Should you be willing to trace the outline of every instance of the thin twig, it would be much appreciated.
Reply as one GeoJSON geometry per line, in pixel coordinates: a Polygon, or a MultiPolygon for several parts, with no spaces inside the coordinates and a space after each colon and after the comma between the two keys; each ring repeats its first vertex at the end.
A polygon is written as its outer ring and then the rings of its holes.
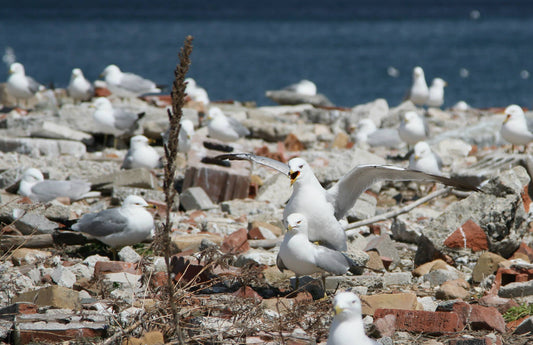
{"type": "Polygon", "coordinates": [[[128,334],[132,332],[138,328],[144,321],[143,320],[139,320],[127,328],[119,332],[117,332],[112,336],[108,338],[104,341],[99,344],[101,345],[109,345],[115,342],[118,338],[128,334]]]}
{"type": "Polygon", "coordinates": [[[420,205],[428,201],[443,195],[450,193],[453,187],[445,187],[447,188],[440,189],[401,208],[384,213],[377,216],[349,224],[343,229],[347,232],[347,236],[353,235],[356,231],[350,231],[359,227],[371,224],[391,218],[410,211],[420,205]]]}

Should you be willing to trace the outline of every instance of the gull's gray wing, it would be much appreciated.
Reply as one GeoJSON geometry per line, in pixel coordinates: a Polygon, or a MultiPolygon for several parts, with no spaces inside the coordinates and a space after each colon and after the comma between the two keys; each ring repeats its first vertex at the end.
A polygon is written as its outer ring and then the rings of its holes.
{"type": "Polygon", "coordinates": [[[142,116],[139,114],[123,109],[114,109],[113,115],[115,120],[113,125],[119,130],[134,130],[136,123],[142,116]]]}
{"type": "Polygon", "coordinates": [[[232,128],[236,131],[239,136],[239,137],[243,137],[249,135],[250,133],[248,129],[244,126],[237,120],[233,118],[229,117],[227,117],[229,123],[232,128]]]}
{"type": "Polygon", "coordinates": [[[34,185],[31,190],[33,194],[37,197],[39,201],[47,201],[55,199],[57,197],[68,197],[73,200],[80,199],[85,194],[89,192],[91,187],[89,182],[77,180],[68,181],[46,180],[34,185]]]}
{"type": "Polygon", "coordinates": [[[35,94],[38,90],[39,91],[42,86],[40,83],[39,83],[34,79],[32,77],[26,76],[27,82],[28,80],[29,89],[31,92],[35,94]]]}
{"type": "Polygon", "coordinates": [[[231,160],[246,160],[260,164],[277,170],[287,176],[288,176],[289,172],[289,168],[287,164],[267,157],[262,156],[258,156],[250,153],[238,153],[234,154],[226,154],[220,155],[215,157],[215,159],[226,160],[224,159],[231,160]]]}
{"type": "Polygon", "coordinates": [[[126,156],[124,158],[123,163],[121,167],[121,169],[131,169],[132,165],[133,153],[131,149],[130,148],[127,152],[126,156]]]}
{"type": "Polygon", "coordinates": [[[429,125],[427,119],[425,117],[421,116],[422,122],[423,120],[425,135],[428,139],[430,134],[429,125]]]}
{"type": "Polygon", "coordinates": [[[363,165],[354,168],[340,179],[337,183],[327,190],[327,200],[334,205],[336,219],[341,219],[349,209],[353,206],[360,195],[375,182],[387,180],[394,181],[417,180],[440,182],[446,185],[466,190],[474,190],[479,191],[478,186],[460,178],[449,178],[442,176],[428,174],[420,171],[401,168],[400,167],[381,165],[363,165]]]}
{"type": "Polygon", "coordinates": [[[77,223],[72,226],[72,229],[78,231],[88,234],[95,237],[101,237],[106,236],[123,231],[128,226],[128,219],[120,213],[120,208],[112,208],[114,209],[109,209],[96,213],[91,213],[83,215],[77,223]]]}
{"type": "Polygon", "coordinates": [[[276,260],[276,264],[279,270],[283,272],[284,270],[288,270],[288,269],[284,264],[281,258],[278,253],[276,260]]]}
{"type": "Polygon", "coordinates": [[[315,265],[324,270],[328,272],[332,273],[336,275],[342,275],[346,273],[350,267],[350,261],[345,257],[343,253],[323,246],[318,246],[316,260],[315,265]]]}
{"type": "Polygon", "coordinates": [[[123,73],[122,78],[118,86],[128,90],[132,92],[139,93],[154,92],[157,88],[155,83],[149,80],[135,74],[131,73],[123,73]]]}
{"type": "Polygon", "coordinates": [[[528,130],[529,132],[533,133],[533,118],[526,117],[526,121],[528,130]]]}

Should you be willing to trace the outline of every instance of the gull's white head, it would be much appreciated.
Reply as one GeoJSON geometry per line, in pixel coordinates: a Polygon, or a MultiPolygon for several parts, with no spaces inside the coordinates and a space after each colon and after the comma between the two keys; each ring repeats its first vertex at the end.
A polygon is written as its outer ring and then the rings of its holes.
{"type": "Polygon", "coordinates": [[[335,318],[350,318],[354,317],[358,318],[362,318],[362,309],[361,302],[358,296],[351,292],[339,292],[335,297],[333,301],[333,309],[335,318]]]}
{"type": "Polygon", "coordinates": [[[419,66],[415,66],[413,70],[413,79],[425,78],[424,76],[424,72],[422,68],[419,66]]]}
{"type": "Polygon", "coordinates": [[[419,141],[414,147],[414,159],[417,160],[426,157],[430,156],[432,153],[430,146],[425,142],[423,141],[419,141]]]}
{"type": "Polygon", "coordinates": [[[361,119],[358,123],[357,128],[358,132],[362,133],[366,133],[368,134],[372,133],[377,130],[377,128],[373,120],[367,118],[365,119],[361,119]]]}
{"type": "Polygon", "coordinates": [[[298,93],[306,95],[316,95],[317,91],[317,88],[315,83],[311,81],[307,80],[304,79],[299,82],[297,87],[298,93]]]}
{"type": "Polygon", "coordinates": [[[72,68],[72,78],[80,77],[84,77],[83,76],[82,70],[78,68],[74,68],[73,70],[72,68]]]}
{"type": "Polygon", "coordinates": [[[196,81],[192,78],[188,77],[190,78],[186,78],[184,81],[186,84],[186,89],[189,88],[193,89],[197,86],[196,81]]]}
{"type": "Polygon", "coordinates": [[[137,136],[133,136],[130,140],[130,147],[135,148],[143,147],[144,146],[148,146],[149,142],[149,139],[143,135],[135,135],[137,136]]]}
{"type": "Polygon", "coordinates": [[[20,63],[16,62],[11,64],[8,73],[10,74],[21,75],[25,75],[25,71],[24,66],[20,63]]]}
{"type": "Polygon", "coordinates": [[[303,214],[299,213],[292,213],[286,218],[288,232],[295,231],[295,232],[299,232],[307,234],[308,232],[308,226],[307,219],[303,214]]]}
{"type": "Polygon", "coordinates": [[[108,76],[117,75],[121,74],[121,71],[117,65],[111,64],[106,67],[101,74],[101,76],[107,78],[108,76]]]}
{"type": "Polygon", "coordinates": [[[409,111],[405,113],[401,119],[402,119],[402,122],[407,123],[414,121],[416,121],[419,117],[418,113],[417,113],[413,111],[409,111]]]}
{"type": "Polygon", "coordinates": [[[212,120],[220,118],[224,118],[225,116],[221,109],[217,107],[211,107],[208,112],[207,120],[209,121],[212,120]]]}
{"type": "Polygon", "coordinates": [[[22,177],[22,181],[32,183],[36,183],[42,181],[44,181],[44,177],[42,173],[38,169],[34,168],[29,168],[24,172],[22,177]]]}
{"type": "Polygon", "coordinates": [[[447,82],[440,78],[434,78],[432,82],[432,87],[436,87],[443,88],[447,86],[447,82]]]}
{"type": "Polygon", "coordinates": [[[194,129],[194,125],[192,121],[188,119],[185,119],[181,121],[181,128],[185,134],[186,134],[188,139],[191,139],[194,134],[195,130],[194,129]]]}
{"type": "Polygon", "coordinates": [[[519,106],[514,104],[509,106],[505,109],[506,120],[505,118],[504,123],[504,124],[509,121],[523,120],[525,117],[523,109],[519,106]]]}
{"type": "Polygon", "coordinates": [[[301,158],[293,158],[288,162],[289,170],[289,175],[291,186],[301,180],[313,175],[311,168],[305,160],[301,158]]]}
{"type": "Polygon", "coordinates": [[[123,201],[122,206],[124,208],[130,207],[139,208],[143,208],[151,206],[141,197],[136,195],[130,195],[123,201]]]}
{"type": "Polygon", "coordinates": [[[106,98],[104,97],[100,97],[95,100],[93,105],[96,109],[97,110],[110,110],[112,109],[112,105],[110,101],[106,98]]]}

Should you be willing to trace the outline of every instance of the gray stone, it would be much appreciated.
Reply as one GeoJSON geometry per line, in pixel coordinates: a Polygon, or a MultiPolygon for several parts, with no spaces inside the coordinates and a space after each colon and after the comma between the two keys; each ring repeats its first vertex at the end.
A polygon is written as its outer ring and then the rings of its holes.
{"type": "Polygon", "coordinates": [[[88,145],[92,144],[94,140],[92,135],[81,131],[75,130],[69,127],[48,121],[44,121],[38,125],[40,126],[35,126],[31,131],[30,135],[33,137],[56,139],[70,140],[83,142],[88,145]]]}
{"type": "Polygon", "coordinates": [[[400,263],[400,258],[399,253],[395,246],[394,242],[393,242],[388,234],[383,234],[378,237],[375,237],[369,241],[367,245],[364,250],[365,251],[373,250],[377,250],[380,256],[385,257],[392,259],[392,268],[400,263]]]}
{"type": "Polygon", "coordinates": [[[389,112],[389,108],[388,104],[386,100],[381,98],[374,101],[364,104],[358,105],[352,108],[350,113],[347,114],[346,119],[346,130],[349,130],[349,127],[357,124],[361,119],[368,118],[372,119],[376,124],[377,127],[380,127],[382,120],[388,116],[389,112]]]}
{"type": "Polygon", "coordinates": [[[61,286],[68,288],[72,288],[74,284],[76,281],[76,275],[72,272],[66,268],[60,265],[55,268],[51,275],[52,280],[58,285],[61,286]]]}
{"type": "Polygon", "coordinates": [[[76,280],[83,279],[91,279],[93,275],[94,271],[94,268],[91,268],[87,265],[83,263],[77,263],[73,265],[65,267],[64,268],[71,272],[76,276],[76,280]]]}
{"type": "Polygon", "coordinates": [[[28,138],[16,138],[2,137],[0,140],[0,151],[5,152],[16,152],[20,154],[39,156],[56,157],[62,155],[71,155],[76,157],[80,157],[86,155],[86,146],[79,142],[75,142],[67,140],[40,139],[28,138]]]}
{"type": "Polygon", "coordinates": [[[360,286],[364,286],[372,289],[379,288],[383,287],[383,277],[380,275],[359,275],[357,276],[332,276],[326,277],[326,289],[329,290],[340,288],[341,289],[345,289],[360,286]]]}
{"type": "Polygon", "coordinates": [[[252,262],[261,265],[272,266],[276,264],[276,260],[277,254],[263,249],[250,249],[244,253],[239,256],[234,264],[237,267],[242,267],[252,262]]]}
{"type": "Polygon", "coordinates": [[[146,169],[139,168],[139,169],[122,170],[109,174],[104,175],[94,178],[89,181],[94,189],[98,190],[111,192],[113,188],[122,187],[131,187],[147,189],[155,189],[158,185],[155,177],[146,169]]]}
{"type": "Polygon", "coordinates": [[[211,200],[205,191],[200,187],[190,187],[183,191],[180,195],[180,202],[182,207],[186,210],[206,210],[211,209],[216,207],[211,200]]]}
{"type": "Polygon", "coordinates": [[[524,334],[528,334],[533,335],[533,316],[531,316],[520,323],[513,333],[514,334],[522,335],[524,334]]]}
{"type": "Polygon", "coordinates": [[[423,280],[429,282],[433,287],[442,285],[444,282],[461,278],[461,274],[457,271],[452,270],[436,269],[423,276],[423,280]]]}
{"type": "Polygon", "coordinates": [[[24,213],[24,211],[15,209],[14,208],[11,221],[15,221],[14,225],[21,233],[25,235],[29,235],[33,233],[38,233],[49,234],[54,232],[59,226],[57,223],[51,221],[43,215],[39,213],[35,212],[28,212],[24,213]]]}
{"type": "Polygon", "coordinates": [[[501,286],[498,292],[498,296],[506,298],[520,297],[525,296],[533,295],[533,280],[525,282],[515,282],[507,284],[508,285],[501,286]]]}
{"type": "Polygon", "coordinates": [[[366,219],[374,216],[376,212],[377,199],[374,196],[367,193],[362,193],[352,208],[348,211],[346,215],[348,222],[354,222],[360,220],[366,219]]]}
{"type": "Polygon", "coordinates": [[[417,243],[419,238],[421,235],[421,229],[419,229],[418,224],[411,222],[407,223],[402,221],[400,217],[395,217],[392,222],[391,227],[392,238],[397,241],[408,243],[417,243]]]}
{"type": "Polygon", "coordinates": [[[279,209],[274,205],[270,204],[264,201],[259,201],[248,199],[236,199],[223,202],[220,205],[222,211],[230,214],[230,215],[238,217],[244,215],[267,214],[274,214],[279,209]]]}
{"type": "Polygon", "coordinates": [[[99,261],[109,261],[111,260],[107,257],[96,254],[97,255],[92,255],[83,260],[83,263],[89,267],[90,268],[94,270],[95,264],[99,261]]]}
{"type": "Polygon", "coordinates": [[[129,246],[124,246],[118,253],[118,255],[121,261],[135,263],[139,262],[142,258],[134,249],[129,246]]]}
{"type": "Polygon", "coordinates": [[[263,183],[263,185],[259,188],[258,193],[255,200],[260,201],[266,201],[271,203],[280,207],[284,206],[290,197],[292,193],[290,186],[290,181],[288,177],[280,173],[279,174],[275,174],[263,183]]]}
{"type": "Polygon", "coordinates": [[[434,312],[436,310],[437,306],[437,304],[431,296],[428,296],[424,297],[417,297],[418,303],[422,305],[423,309],[423,310],[428,311],[434,312]]]}
{"type": "Polygon", "coordinates": [[[386,272],[383,277],[383,287],[396,286],[401,286],[410,285],[412,282],[412,276],[411,272],[396,272],[392,273],[386,272]]]}

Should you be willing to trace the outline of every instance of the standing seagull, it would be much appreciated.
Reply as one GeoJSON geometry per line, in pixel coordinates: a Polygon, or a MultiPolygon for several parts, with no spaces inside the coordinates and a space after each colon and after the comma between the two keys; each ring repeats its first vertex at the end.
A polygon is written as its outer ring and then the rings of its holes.
{"type": "Polygon", "coordinates": [[[138,75],[131,73],[123,73],[118,66],[112,64],[105,68],[101,75],[106,81],[108,89],[114,94],[120,97],[135,97],[149,93],[160,93],[161,89],[157,88],[155,83],[138,75]]]}
{"type": "Polygon", "coordinates": [[[154,228],[153,216],[145,208],[150,206],[142,197],[134,195],[129,195],[123,202],[121,207],[104,210],[97,213],[91,213],[83,215],[76,224],[74,224],[71,229],[85,233],[94,237],[100,241],[113,248],[129,245],[137,244],[148,238],[154,228]]]}
{"type": "Polygon", "coordinates": [[[233,142],[237,140],[250,134],[249,130],[240,123],[240,122],[233,118],[225,116],[221,109],[217,107],[211,107],[209,110],[207,119],[208,121],[208,133],[211,138],[225,142],[233,142]]]}
{"type": "Polygon", "coordinates": [[[379,345],[378,342],[370,338],[365,334],[362,316],[362,309],[361,302],[358,296],[351,292],[340,292],[335,297],[333,301],[334,317],[332,324],[331,324],[327,342],[327,345],[351,345],[355,344],[360,345],[379,345]]]}
{"type": "Polygon", "coordinates": [[[277,257],[276,265],[282,271],[287,269],[293,271],[296,276],[296,288],[298,288],[300,275],[309,275],[315,273],[322,273],[323,282],[325,291],[324,273],[332,273],[336,275],[344,275],[354,264],[349,258],[339,251],[309,242],[307,218],[302,214],[294,213],[287,216],[287,231],[281,244],[277,257]]]}
{"type": "Polygon", "coordinates": [[[279,171],[289,177],[293,191],[287,203],[283,213],[284,224],[291,213],[302,213],[307,219],[309,230],[309,240],[313,242],[317,241],[322,245],[338,251],[345,251],[347,248],[345,231],[339,220],[343,218],[347,211],[351,209],[361,194],[374,183],[387,180],[396,181],[416,180],[440,182],[444,184],[468,190],[478,190],[477,186],[470,185],[458,178],[453,179],[412,170],[405,169],[393,166],[379,165],[361,165],[354,168],[347,173],[335,184],[328,189],[324,189],[314,174],[308,163],[303,158],[293,158],[286,164],[276,160],[269,158],[247,153],[230,154],[220,155],[214,159],[247,160],[270,167],[279,171]]]}
{"type": "Polygon", "coordinates": [[[115,148],[116,146],[116,137],[129,133],[131,133],[137,129],[139,120],[144,116],[144,113],[136,113],[122,109],[115,109],[109,100],[103,97],[98,97],[94,103],[95,111],[93,114],[93,119],[100,127],[101,132],[105,134],[111,134],[115,136],[115,148]]]}
{"type": "Polygon", "coordinates": [[[407,111],[401,118],[400,125],[398,129],[398,133],[400,137],[409,147],[416,144],[417,142],[425,140],[429,137],[429,127],[427,123],[424,118],[417,113],[413,111],[407,111]]]}
{"type": "Polygon", "coordinates": [[[94,95],[94,88],[91,82],[87,80],[84,76],[82,71],[78,68],[74,68],[72,71],[70,81],[67,90],[70,97],[77,101],[87,101],[91,99],[94,95]]]}
{"type": "Polygon", "coordinates": [[[91,187],[91,184],[85,181],[79,180],[44,180],[43,174],[38,169],[32,168],[28,168],[23,174],[19,187],[18,194],[28,197],[33,201],[42,202],[46,202],[54,199],[58,197],[67,197],[73,200],[78,200],[91,195],[90,191],[91,187]]]}
{"type": "Polygon", "coordinates": [[[410,169],[422,171],[428,173],[428,174],[441,175],[442,163],[441,159],[433,152],[428,144],[424,141],[420,141],[414,146],[414,150],[413,154],[409,157],[409,164],[408,168],[410,169]]]}
{"type": "MultiPolygon", "coordinates": [[[[500,131],[503,138],[507,141],[512,144],[512,149],[514,152],[514,145],[522,145],[527,146],[533,139],[533,123],[526,118],[523,110],[520,106],[512,104],[508,106],[505,110],[506,117],[502,124],[500,131]]],[[[527,149],[524,146],[524,151],[527,149]]]]}
{"type": "Polygon", "coordinates": [[[10,75],[7,80],[6,87],[7,93],[16,98],[17,107],[19,104],[19,100],[22,99],[26,102],[30,98],[34,96],[37,92],[45,89],[44,86],[35,81],[32,77],[26,76],[24,66],[20,63],[16,62],[11,64],[8,72],[10,75]]]}
{"type": "Polygon", "coordinates": [[[417,65],[413,70],[412,79],[413,77],[412,85],[409,94],[409,99],[416,105],[420,106],[424,105],[429,96],[429,90],[425,78],[424,72],[422,68],[417,65]]]}
{"type": "Polygon", "coordinates": [[[161,168],[162,166],[161,158],[158,153],[154,148],[149,145],[149,139],[142,135],[135,135],[130,140],[130,148],[127,153],[124,159],[122,164],[121,169],[127,169],[144,168],[148,169],[161,168]]]}
{"type": "Polygon", "coordinates": [[[429,94],[426,103],[429,107],[436,107],[438,108],[442,106],[444,102],[444,89],[447,85],[447,84],[443,79],[439,78],[434,78],[436,79],[433,79],[431,87],[429,89],[429,94]]]}

